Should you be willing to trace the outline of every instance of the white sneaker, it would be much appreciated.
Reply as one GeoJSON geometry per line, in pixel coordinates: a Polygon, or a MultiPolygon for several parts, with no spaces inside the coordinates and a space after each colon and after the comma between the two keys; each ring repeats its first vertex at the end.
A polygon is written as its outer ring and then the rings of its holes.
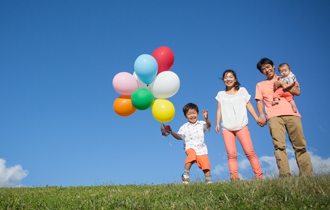
{"type": "Polygon", "coordinates": [[[187,184],[189,184],[190,179],[189,175],[182,174],[181,179],[182,183],[187,184]]]}

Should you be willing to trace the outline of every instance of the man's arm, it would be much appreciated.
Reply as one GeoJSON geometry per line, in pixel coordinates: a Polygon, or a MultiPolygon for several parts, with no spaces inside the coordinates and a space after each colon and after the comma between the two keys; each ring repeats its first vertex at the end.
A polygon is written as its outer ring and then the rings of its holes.
{"type": "Polygon", "coordinates": [[[281,80],[277,80],[279,81],[274,82],[274,88],[277,89],[278,87],[282,87],[284,89],[288,89],[294,86],[294,82],[290,83],[287,83],[281,80]]]}
{"type": "Polygon", "coordinates": [[[288,88],[287,90],[293,95],[299,96],[301,94],[300,90],[300,86],[298,82],[296,81],[294,86],[288,88]]]}
{"type": "Polygon", "coordinates": [[[279,87],[284,87],[282,88],[288,91],[293,95],[299,96],[300,94],[300,87],[298,82],[297,81],[294,83],[287,83],[281,80],[277,80],[279,81],[274,82],[274,89],[277,89],[279,87]]]}

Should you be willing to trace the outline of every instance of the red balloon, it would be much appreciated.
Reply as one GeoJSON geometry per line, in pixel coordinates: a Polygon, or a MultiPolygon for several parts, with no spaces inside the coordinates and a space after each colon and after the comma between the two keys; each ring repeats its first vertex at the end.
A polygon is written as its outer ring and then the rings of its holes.
{"type": "Polygon", "coordinates": [[[170,48],[163,46],[158,48],[152,53],[152,55],[156,60],[158,64],[158,74],[164,71],[168,71],[172,66],[174,62],[174,56],[173,52],[170,48]]]}

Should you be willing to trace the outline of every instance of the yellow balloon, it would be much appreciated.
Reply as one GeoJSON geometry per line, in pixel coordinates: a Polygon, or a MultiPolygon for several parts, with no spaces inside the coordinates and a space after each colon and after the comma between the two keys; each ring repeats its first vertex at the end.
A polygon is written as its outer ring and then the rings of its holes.
{"type": "Polygon", "coordinates": [[[155,119],[160,122],[165,123],[166,123],[172,120],[175,114],[175,110],[174,106],[169,100],[165,99],[156,99],[153,104],[152,107],[152,113],[155,119]]]}

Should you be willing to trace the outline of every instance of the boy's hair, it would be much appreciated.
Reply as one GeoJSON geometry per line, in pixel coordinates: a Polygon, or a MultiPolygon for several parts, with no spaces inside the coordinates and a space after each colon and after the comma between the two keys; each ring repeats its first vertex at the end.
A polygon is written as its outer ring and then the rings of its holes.
{"type": "Polygon", "coordinates": [[[285,63],[281,63],[278,67],[278,71],[279,69],[280,68],[286,65],[288,66],[289,70],[291,70],[289,64],[285,63]]]}
{"type": "Polygon", "coordinates": [[[257,64],[257,68],[262,74],[261,66],[266,64],[270,64],[270,65],[274,66],[274,65],[273,61],[267,58],[262,58],[257,64]]]}
{"type": "Polygon", "coordinates": [[[185,117],[186,116],[186,112],[187,113],[189,109],[193,109],[196,110],[197,113],[199,113],[199,110],[197,105],[193,103],[190,103],[186,104],[183,108],[183,112],[185,117]]]}
{"type": "MultiPolygon", "coordinates": [[[[228,70],[224,71],[223,76],[221,79],[222,80],[224,80],[225,75],[228,73],[232,73],[234,77],[236,80],[236,81],[234,85],[235,86],[235,90],[239,90],[240,83],[238,81],[235,71],[230,69],[226,69],[228,70]]],[[[226,89],[227,91],[227,87],[226,85],[226,89]]]]}

